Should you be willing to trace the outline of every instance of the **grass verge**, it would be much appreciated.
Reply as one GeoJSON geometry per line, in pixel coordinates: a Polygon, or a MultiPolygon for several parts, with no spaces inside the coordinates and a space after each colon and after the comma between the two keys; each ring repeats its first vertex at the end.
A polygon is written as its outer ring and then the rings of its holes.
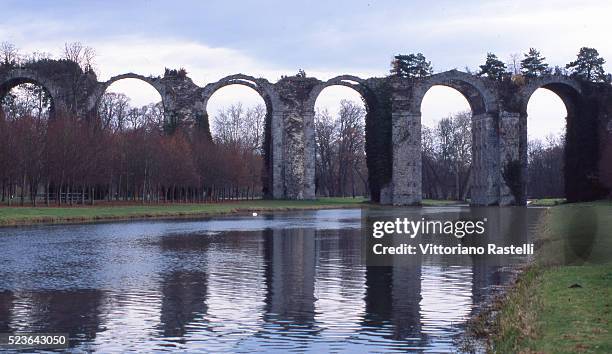
{"type": "Polygon", "coordinates": [[[299,210],[335,208],[357,208],[366,201],[362,198],[321,198],[316,200],[262,200],[199,204],[143,204],[121,205],[104,205],[69,207],[0,207],[0,225],[23,225],[41,223],[60,223],[87,222],[107,220],[121,220],[134,219],[159,218],[199,217],[234,213],[251,212],[299,210]]]}
{"type": "Polygon", "coordinates": [[[539,247],[535,262],[524,270],[503,297],[495,300],[490,308],[471,321],[468,329],[473,335],[486,338],[488,351],[499,353],[612,353],[612,234],[612,202],[598,202],[594,203],[568,204],[550,209],[542,221],[538,239],[539,247]]]}
{"type": "MultiPolygon", "coordinates": [[[[361,197],[328,197],[314,200],[265,200],[243,201],[197,204],[171,204],[109,203],[101,202],[94,206],[82,205],[72,207],[64,206],[35,207],[23,206],[0,206],[0,226],[21,225],[44,223],[78,223],[112,220],[119,220],[159,218],[202,217],[235,213],[299,210],[341,208],[357,208],[364,204],[368,201],[361,197]]],[[[423,200],[423,206],[446,206],[462,203],[457,201],[435,200],[423,200]]]]}
{"type": "Polygon", "coordinates": [[[554,206],[562,204],[566,202],[566,198],[543,198],[539,199],[532,199],[528,201],[530,206],[554,206]]]}

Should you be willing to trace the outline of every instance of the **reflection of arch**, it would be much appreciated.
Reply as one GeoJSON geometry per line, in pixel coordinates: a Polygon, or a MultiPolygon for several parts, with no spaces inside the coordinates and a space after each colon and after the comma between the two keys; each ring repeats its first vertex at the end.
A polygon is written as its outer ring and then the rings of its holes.
{"type": "Polygon", "coordinates": [[[370,97],[369,93],[368,88],[365,84],[365,80],[355,76],[349,75],[340,75],[320,84],[316,85],[311,91],[309,95],[305,106],[314,111],[315,104],[318,97],[321,92],[326,88],[332,86],[343,86],[348,87],[354,90],[360,94],[362,98],[367,110],[368,108],[368,98],[370,97]]]}
{"type": "Polygon", "coordinates": [[[481,113],[496,111],[497,107],[496,96],[492,90],[486,87],[485,80],[477,78],[472,75],[455,70],[449,71],[433,75],[417,81],[414,86],[413,97],[415,104],[413,108],[416,112],[420,112],[420,108],[424,97],[431,87],[439,85],[449,87],[455,89],[465,97],[469,104],[473,115],[483,114],[481,113]]]}
{"type": "Polygon", "coordinates": [[[60,90],[53,81],[41,75],[34,71],[27,69],[13,69],[1,77],[0,88],[0,99],[4,97],[11,89],[21,84],[28,83],[37,85],[41,87],[50,95],[51,99],[50,109],[51,115],[54,110],[56,104],[60,104],[59,97],[60,90]]]}
{"type": "Polygon", "coordinates": [[[581,86],[577,81],[566,76],[554,75],[547,76],[530,79],[526,85],[522,87],[519,93],[519,97],[521,98],[521,104],[520,111],[526,115],[528,102],[535,91],[540,88],[544,88],[553,92],[558,96],[559,96],[565,105],[567,111],[568,117],[572,116],[575,110],[576,100],[578,99],[582,92],[581,86]]]}

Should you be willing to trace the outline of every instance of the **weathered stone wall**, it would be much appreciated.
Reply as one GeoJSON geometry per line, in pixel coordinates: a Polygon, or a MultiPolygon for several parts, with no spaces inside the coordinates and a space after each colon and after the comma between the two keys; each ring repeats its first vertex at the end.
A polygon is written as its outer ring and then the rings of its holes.
{"type": "Polygon", "coordinates": [[[415,111],[412,99],[413,87],[409,81],[397,80],[392,85],[393,89],[392,100],[392,113],[393,177],[391,185],[392,193],[383,193],[387,197],[391,194],[392,200],[381,200],[381,204],[410,205],[420,204],[422,197],[422,181],[421,177],[422,169],[421,138],[421,118],[420,109],[415,111]]]}
{"type": "Polygon", "coordinates": [[[314,142],[314,110],[307,104],[310,91],[321,82],[313,78],[293,77],[285,77],[274,85],[276,91],[283,106],[282,122],[283,126],[282,136],[283,146],[283,197],[291,199],[315,199],[314,142]]]}
{"type": "Polygon", "coordinates": [[[87,96],[94,91],[98,82],[94,73],[84,73],[76,63],[64,60],[42,60],[37,62],[29,63],[19,67],[6,67],[0,66],[0,97],[2,97],[15,86],[24,83],[36,83],[42,86],[48,92],[52,99],[52,109],[55,114],[83,114],[87,105],[87,96]]]}
{"type": "Polygon", "coordinates": [[[499,116],[499,147],[500,155],[499,159],[502,174],[502,178],[499,189],[499,205],[522,205],[526,203],[525,196],[524,184],[522,176],[526,167],[526,161],[522,155],[520,150],[521,130],[521,114],[502,111],[499,116]]]}
{"type": "Polygon", "coordinates": [[[266,80],[241,74],[229,76],[202,88],[195,85],[189,77],[179,72],[169,71],[162,77],[147,77],[131,73],[116,76],[105,82],[99,82],[93,73],[85,73],[74,63],[63,60],[44,60],[18,68],[0,67],[0,98],[16,85],[26,82],[38,83],[46,89],[52,97],[54,111],[92,118],[97,115],[97,105],[108,86],[118,80],[128,78],[138,79],[148,83],[161,94],[167,128],[170,133],[177,127],[197,127],[206,131],[205,137],[211,140],[207,104],[212,94],[223,86],[238,84],[252,88],[261,95],[267,105],[264,185],[268,196],[277,199],[310,199],[315,197],[315,173],[314,104],[321,91],[330,85],[342,85],[355,89],[364,99],[366,107],[366,147],[370,186],[373,200],[384,204],[411,205],[421,203],[421,103],[428,90],[435,85],[444,85],[458,90],[469,102],[472,112],[473,155],[471,198],[473,205],[521,205],[525,203],[527,155],[527,104],[534,91],[541,87],[550,89],[560,96],[568,108],[569,166],[566,170],[566,178],[580,184],[578,189],[595,191],[591,198],[612,191],[612,89],[590,85],[584,94],[584,84],[565,76],[547,76],[531,79],[499,82],[454,70],[419,79],[406,79],[394,77],[363,79],[349,75],[338,76],[325,82],[305,77],[285,77],[273,84],[266,80]],[[580,141],[593,140],[587,153],[579,149],[580,141]]]}
{"type": "Polygon", "coordinates": [[[472,174],[471,203],[474,205],[494,205],[499,203],[499,192],[501,180],[500,175],[499,156],[499,149],[498,130],[499,118],[489,113],[482,113],[472,116],[472,174]]]}

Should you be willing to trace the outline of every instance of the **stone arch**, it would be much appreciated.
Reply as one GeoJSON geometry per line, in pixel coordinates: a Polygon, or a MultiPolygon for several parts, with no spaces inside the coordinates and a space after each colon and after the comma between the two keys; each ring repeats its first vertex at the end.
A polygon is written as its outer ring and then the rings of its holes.
{"type": "Polygon", "coordinates": [[[166,103],[164,99],[166,91],[165,86],[161,83],[159,78],[149,77],[133,73],[126,73],[124,74],[117,75],[104,82],[99,83],[92,94],[89,97],[87,104],[87,111],[94,115],[97,111],[100,100],[110,85],[122,79],[136,79],[145,82],[154,88],[159,94],[162,99],[162,104],[165,113],[166,103]]]}
{"type": "Polygon", "coordinates": [[[594,160],[596,155],[597,145],[595,137],[592,133],[593,129],[588,129],[589,125],[594,124],[593,113],[588,106],[584,104],[582,86],[579,81],[567,76],[559,75],[548,75],[534,78],[528,78],[526,84],[519,89],[518,96],[520,118],[519,123],[519,153],[521,164],[521,189],[523,197],[522,203],[526,202],[528,178],[527,174],[528,158],[528,116],[527,109],[529,101],[536,90],[542,88],[550,90],[561,99],[566,109],[567,114],[565,118],[566,125],[565,134],[566,134],[564,160],[565,169],[563,172],[565,188],[565,196],[569,199],[581,199],[575,194],[580,194],[582,190],[594,189],[592,188],[584,187],[589,177],[585,177],[584,171],[589,169],[584,166],[597,164],[594,160]]]}
{"type": "Polygon", "coordinates": [[[403,94],[394,99],[393,136],[394,147],[393,158],[393,195],[392,199],[394,204],[419,204],[422,198],[421,119],[421,104],[426,93],[434,86],[440,85],[455,89],[466,98],[472,112],[472,166],[470,174],[471,186],[471,204],[476,205],[498,205],[500,197],[499,188],[500,182],[499,173],[500,155],[499,150],[498,109],[497,96],[493,81],[455,70],[451,70],[415,80],[404,79],[403,84],[409,87],[408,91],[411,98],[408,105],[403,94]]]}
{"type": "Polygon", "coordinates": [[[278,99],[270,83],[264,79],[259,79],[243,74],[237,74],[233,75],[227,76],[218,81],[207,85],[203,88],[202,95],[204,109],[206,110],[208,102],[214,93],[225,86],[234,85],[240,85],[248,87],[257,92],[262,98],[268,107],[269,110],[277,106],[278,99]]]}
{"type": "MultiPolygon", "coordinates": [[[[314,125],[316,100],[324,89],[333,86],[342,86],[347,87],[357,92],[362,98],[366,111],[369,111],[372,104],[373,95],[367,85],[365,80],[353,75],[340,75],[323,82],[321,82],[312,88],[308,95],[305,104],[304,125],[305,130],[304,132],[306,141],[305,143],[306,155],[306,179],[312,182],[308,185],[312,186],[308,192],[309,199],[316,197],[315,188],[316,172],[315,149],[315,132],[314,125]]],[[[366,132],[365,138],[367,141],[368,135],[366,132]]],[[[366,160],[368,158],[366,152],[366,160]]]]}
{"type": "Polygon", "coordinates": [[[263,99],[266,106],[266,116],[264,136],[264,169],[262,185],[264,197],[282,198],[284,193],[283,188],[282,176],[283,164],[283,124],[282,117],[283,107],[279,97],[273,87],[266,79],[254,77],[242,74],[235,74],[223,78],[216,82],[207,84],[201,91],[201,95],[202,109],[205,116],[206,126],[210,134],[210,127],[209,116],[207,110],[208,103],[213,94],[221,88],[232,85],[240,85],[248,87],[254,90],[263,99]]]}
{"type": "Polygon", "coordinates": [[[580,83],[576,80],[566,76],[556,75],[549,75],[551,76],[546,76],[529,79],[528,83],[519,90],[520,105],[520,112],[526,114],[528,102],[535,91],[540,88],[548,89],[558,95],[564,103],[568,112],[568,116],[574,112],[577,99],[582,95],[582,89],[580,83]]]}
{"type": "Polygon", "coordinates": [[[308,109],[312,108],[313,112],[315,105],[316,101],[321,92],[326,88],[332,86],[343,86],[348,87],[354,90],[359,93],[364,100],[364,103],[367,110],[368,106],[368,100],[370,96],[368,88],[364,80],[356,76],[350,75],[339,75],[325,82],[323,82],[317,85],[311,90],[309,94],[306,102],[306,106],[308,109]]]}
{"type": "Polygon", "coordinates": [[[412,110],[416,113],[420,113],[420,108],[425,94],[434,86],[444,86],[452,88],[456,90],[466,98],[474,115],[482,114],[488,112],[492,112],[497,110],[497,102],[496,95],[492,89],[487,87],[485,79],[478,78],[470,74],[454,70],[449,71],[437,74],[418,80],[415,84],[413,92],[413,103],[412,110]]]}
{"type": "Polygon", "coordinates": [[[18,85],[25,83],[32,83],[41,86],[51,97],[51,105],[50,110],[52,115],[58,108],[64,110],[67,108],[65,103],[61,98],[61,94],[62,90],[60,88],[54,81],[43,75],[41,75],[36,71],[28,69],[14,69],[9,71],[5,74],[0,76],[0,98],[2,98],[13,88],[18,85]]]}

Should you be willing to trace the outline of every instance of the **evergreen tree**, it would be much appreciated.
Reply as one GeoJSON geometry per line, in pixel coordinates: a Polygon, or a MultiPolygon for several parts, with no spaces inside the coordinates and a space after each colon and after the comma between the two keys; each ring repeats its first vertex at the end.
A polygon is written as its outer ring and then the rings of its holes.
{"type": "Polygon", "coordinates": [[[528,53],[524,54],[524,58],[521,62],[521,72],[526,76],[530,77],[534,77],[549,73],[548,64],[544,62],[545,58],[541,56],[540,52],[534,48],[530,48],[528,53]]]}
{"type": "Polygon", "coordinates": [[[579,52],[576,60],[566,65],[566,68],[572,71],[571,75],[588,81],[597,82],[601,82],[605,81],[606,77],[603,65],[606,61],[600,57],[598,52],[595,48],[582,47],[579,52]]]}
{"type": "Polygon", "coordinates": [[[433,74],[433,69],[430,61],[427,61],[425,57],[421,52],[416,54],[402,55],[395,56],[392,65],[391,74],[394,75],[407,78],[415,78],[424,77],[433,74]]]}
{"type": "Polygon", "coordinates": [[[491,53],[487,53],[487,58],[485,64],[481,65],[480,68],[479,76],[486,76],[495,80],[501,80],[506,73],[506,65],[501,61],[498,58],[495,54],[491,53]]]}

